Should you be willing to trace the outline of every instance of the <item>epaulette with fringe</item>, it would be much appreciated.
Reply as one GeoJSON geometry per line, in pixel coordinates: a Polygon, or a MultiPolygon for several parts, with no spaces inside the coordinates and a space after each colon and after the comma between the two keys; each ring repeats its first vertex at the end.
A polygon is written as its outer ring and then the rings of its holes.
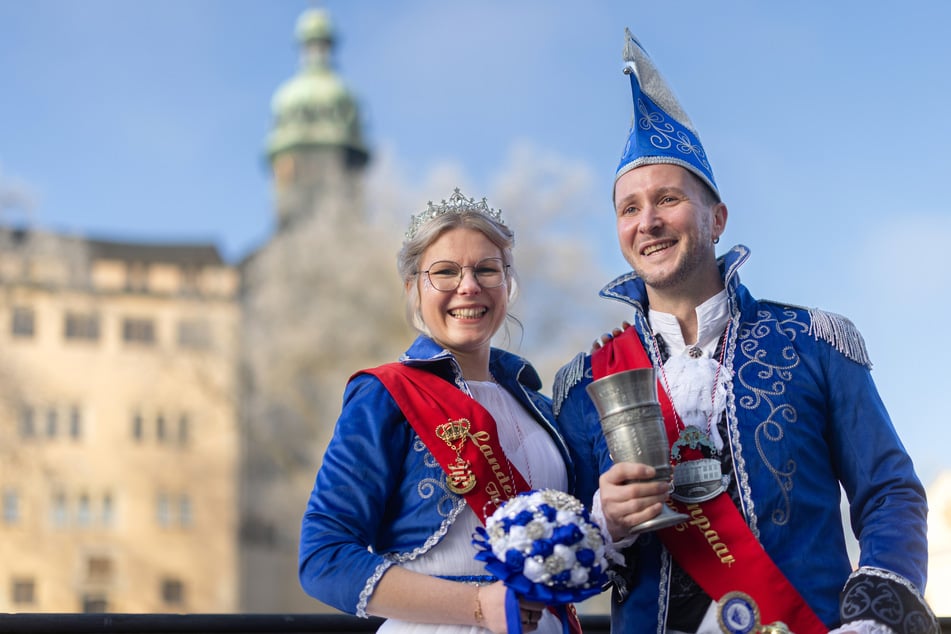
{"type": "Polygon", "coordinates": [[[809,309],[810,323],[809,334],[827,342],[848,358],[871,370],[872,365],[864,339],[853,322],[849,319],[841,315],[817,309],[809,309]]]}
{"type": "Polygon", "coordinates": [[[825,341],[849,359],[871,370],[872,365],[864,339],[854,323],[848,317],[816,308],[808,308],[787,303],[768,300],[762,300],[773,304],[806,311],[809,317],[809,325],[808,334],[818,340],[825,341]]]}
{"type": "Polygon", "coordinates": [[[554,378],[552,390],[553,412],[557,418],[560,408],[572,387],[578,383],[584,376],[586,354],[582,352],[577,354],[574,358],[558,370],[554,378]]]}

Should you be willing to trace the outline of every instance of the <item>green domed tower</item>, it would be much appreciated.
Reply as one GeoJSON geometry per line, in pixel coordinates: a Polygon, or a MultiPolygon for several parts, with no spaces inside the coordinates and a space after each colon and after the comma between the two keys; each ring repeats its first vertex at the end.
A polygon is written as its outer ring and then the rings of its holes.
{"type": "Polygon", "coordinates": [[[331,66],[335,37],[330,19],[325,10],[313,8],[304,12],[297,21],[295,32],[301,49],[300,69],[297,74],[279,87],[272,99],[273,127],[268,137],[266,151],[274,177],[275,203],[280,229],[284,229],[310,213],[319,213],[328,196],[344,195],[360,209],[359,183],[369,154],[363,142],[359,109],[355,99],[331,66]]]}
{"type": "Polygon", "coordinates": [[[309,613],[332,610],[305,594],[296,577],[301,512],[314,482],[314,474],[332,432],[346,382],[354,368],[373,367],[398,356],[411,336],[400,312],[391,308],[402,305],[402,285],[388,283],[401,236],[367,221],[364,193],[367,158],[356,100],[330,66],[335,36],[325,10],[310,8],[297,19],[296,33],[301,49],[301,68],[272,95],[274,122],[266,142],[266,155],[273,173],[275,228],[268,237],[241,262],[240,397],[242,448],[240,483],[240,611],[246,613],[309,613]]]}

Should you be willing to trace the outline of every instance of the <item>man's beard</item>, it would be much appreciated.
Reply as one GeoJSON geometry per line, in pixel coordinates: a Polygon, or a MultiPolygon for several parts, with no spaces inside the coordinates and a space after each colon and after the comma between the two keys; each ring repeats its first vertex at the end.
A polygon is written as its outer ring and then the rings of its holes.
{"type": "Polygon", "coordinates": [[[675,287],[686,281],[695,272],[701,269],[706,254],[700,249],[691,248],[676,261],[674,270],[667,272],[657,272],[649,273],[637,267],[633,267],[635,273],[643,280],[645,284],[655,289],[664,290],[675,287]]]}

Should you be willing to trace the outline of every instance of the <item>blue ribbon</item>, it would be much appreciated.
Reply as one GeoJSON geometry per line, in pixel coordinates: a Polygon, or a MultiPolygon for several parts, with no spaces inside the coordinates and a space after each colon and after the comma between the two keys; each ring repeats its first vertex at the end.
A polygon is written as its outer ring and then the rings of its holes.
{"type": "Polygon", "coordinates": [[[522,634],[522,628],[518,595],[512,587],[508,587],[505,601],[507,626],[508,634],[522,634]]]}

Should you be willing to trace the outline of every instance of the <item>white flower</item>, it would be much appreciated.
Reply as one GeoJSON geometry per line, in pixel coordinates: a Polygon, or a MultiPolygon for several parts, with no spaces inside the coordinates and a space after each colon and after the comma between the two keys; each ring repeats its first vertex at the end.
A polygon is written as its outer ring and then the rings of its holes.
{"type": "Polygon", "coordinates": [[[514,525],[510,529],[506,537],[493,544],[493,553],[501,559],[505,559],[505,555],[510,549],[515,549],[523,553],[527,553],[531,550],[534,540],[529,534],[528,526],[522,526],[514,525]]]}
{"type": "Polygon", "coordinates": [[[577,522],[577,513],[573,510],[561,508],[558,509],[555,522],[560,526],[570,525],[577,522]]]}
{"type": "Polygon", "coordinates": [[[577,587],[582,587],[587,583],[589,576],[589,571],[587,568],[580,566],[575,566],[571,572],[571,585],[577,587]]]}
{"type": "Polygon", "coordinates": [[[550,580],[550,575],[546,569],[544,561],[540,556],[534,556],[525,560],[524,570],[523,575],[534,583],[546,583],[550,580]]]}
{"type": "Polygon", "coordinates": [[[568,546],[556,543],[552,557],[557,557],[562,563],[561,567],[553,572],[557,573],[575,566],[577,562],[574,549],[568,546]]]}

